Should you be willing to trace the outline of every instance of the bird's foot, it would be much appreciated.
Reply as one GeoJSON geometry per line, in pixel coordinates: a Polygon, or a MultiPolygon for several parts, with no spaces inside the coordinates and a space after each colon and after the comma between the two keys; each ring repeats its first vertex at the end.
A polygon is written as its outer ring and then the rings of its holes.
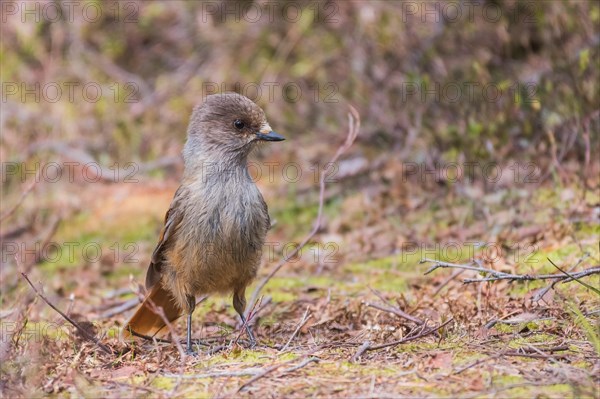
{"type": "Polygon", "coordinates": [[[186,356],[194,357],[198,357],[200,352],[193,349],[191,347],[187,347],[185,351],[186,356]]]}
{"type": "Polygon", "coordinates": [[[254,335],[250,326],[246,325],[246,330],[248,337],[249,343],[248,347],[249,349],[253,349],[255,348],[257,343],[254,335]]]}
{"type": "Polygon", "coordinates": [[[193,349],[198,347],[199,341],[197,341],[193,343],[193,340],[189,340],[186,344],[185,354],[188,356],[194,357],[198,357],[200,352],[201,351],[197,350],[193,349]]]}

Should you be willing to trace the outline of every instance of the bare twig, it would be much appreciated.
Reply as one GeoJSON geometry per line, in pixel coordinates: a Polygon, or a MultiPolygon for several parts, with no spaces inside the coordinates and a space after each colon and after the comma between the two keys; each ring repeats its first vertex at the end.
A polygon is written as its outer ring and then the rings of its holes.
{"type": "MultiPolygon", "coordinates": [[[[505,356],[512,357],[525,357],[530,358],[547,359],[564,358],[569,356],[561,354],[556,354],[550,355],[542,353],[533,353],[530,351],[510,351],[508,352],[504,352],[500,354],[501,357],[505,356]]],[[[566,348],[562,350],[567,350],[566,348]]]]}
{"type": "Polygon", "coordinates": [[[100,318],[110,318],[122,313],[135,307],[140,304],[138,298],[133,298],[109,309],[100,315],[100,318]]]}
{"type": "Polygon", "coordinates": [[[452,318],[437,326],[422,332],[416,335],[407,337],[402,339],[391,342],[384,344],[368,347],[368,351],[381,349],[394,346],[421,338],[436,332],[447,325],[454,320],[452,318]]]}
{"type": "Polygon", "coordinates": [[[34,188],[40,177],[40,168],[36,174],[34,179],[28,184],[22,192],[20,197],[16,203],[9,209],[0,216],[0,221],[3,221],[12,215],[21,205],[27,196],[32,190],[34,188]]]}
{"type": "Polygon", "coordinates": [[[480,359],[473,362],[456,370],[453,374],[459,374],[467,370],[484,363],[491,360],[499,358],[503,355],[500,354],[495,354],[497,355],[490,356],[486,358],[480,359]]]}
{"type": "Polygon", "coordinates": [[[405,319],[414,323],[418,325],[423,325],[424,323],[423,321],[406,313],[401,310],[397,308],[374,303],[367,302],[363,302],[365,306],[374,308],[386,312],[391,313],[397,316],[405,319]]]}
{"type": "Polygon", "coordinates": [[[52,238],[56,232],[62,220],[61,216],[57,216],[52,222],[45,235],[40,247],[39,251],[36,251],[34,260],[29,264],[25,266],[28,267],[24,270],[28,271],[30,267],[40,262],[42,259],[46,249],[51,242],[52,238]]]}
{"type": "Polygon", "coordinates": [[[297,327],[286,343],[282,348],[280,351],[285,351],[294,338],[312,315],[308,315],[309,307],[307,306],[306,310],[303,315],[297,327]]]}
{"type": "MultiPolygon", "coordinates": [[[[238,393],[252,384],[258,380],[263,378],[281,367],[293,363],[298,359],[291,359],[291,360],[283,362],[261,370],[260,372],[254,375],[254,377],[242,384],[237,390],[238,393]]],[[[318,362],[320,359],[311,355],[321,348],[315,348],[305,355],[303,360],[296,365],[283,370],[282,374],[286,374],[297,370],[304,367],[309,364],[313,362],[318,362]]]]}
{"type": "MultiPolygon", "coordinates": [[[[542,289],[538,291],[534,297],[532,298],[533,302],[539,302],[549,290],[553,289],[556,284],[562,281],[556,280],[549,285],[542,289]]],[[[585,253],[568,271],[569,272],[578,267],[584,260],[590,256],[590,254],[589,253],[585,253]]]]}
{"type": "Polygon", "coordinates": [[[230,377],[234,377],[255,376],[265,371],[261,368],[248,368],[241,370],[221,371],[217,371],[208,373],[196,374],[187,374],[183,375],[171,374],[164,374],[164,377],[171,378],[194,379],[209,378],[230,377]]]}
{"type": "MultiPolygon", "coordinates": [[[[325,183],[327,175],[326,171],[321,173],[319,184],[319,200],[318,213],[313,228],[310,232],[294,250],[280,261],[266,277],[258,284],[253,293],[249,302],[251,304],[255,303],[260,292],[272,277],[287,263],[289,259],[293,259],[314,236],[320,230],[322,222],[325,193],[325,183]]],[[[348,133],[345,141],[338,149],[327,165],[333,165],[339,158],[343,154],[352,146],[358,134],[360,127],[360,116],[354,107],[349,104],[349,114],[348,112],[349,126],[348,133]]]]}
{"type": "Polygon", "coordinates": [[[286,369],[282,372],[285,374],[298,370],[313,362],[319,362],[320,360],[319,358],[310,356],[306,358],[301,362],[296,365],[286,369]]]}
{"type": "Polygon", "coordinates": [[[165,313],[163,308],[161,306],[157,306],[148,296],[145,303],[152,312],[156,314],[162,319],[170,333],[172,338],[171,342],[174,343],[177,349],[180,354],[181,359],[185,359],[187,355],[182,346],[180,342],[177,334],[172,324],[169,320],[165,313]]]}
{"type": "Polygon", "coordinates": [[[257,303],[254,303],[252,307],[248,313],[248,315],[240,328],[238,334],[235,339],[233,343],[235,346],[239,340],[243,332],[247,330],[247,326],[250,326],[251,321],[257,313],[255,310],[258,306],[259,310],[263,297],[261,297],[257,303]]]}
{"type": "Polygon", "coordinates": [[[369,286],[369,290],[373,293],[383,302],[388,305],[389,309],[381,309],[379,310],[390,311],[400,317],[411,321],[419,325],[425,324],[424,322],[418,318],[407,313],[403,311],[397,307],[392,305],[384,296],[381,292],[369,286]]]}
{"type": "MultiPolygon", "coordinates": [[[[224,378],[234,377],[257,376],[262,375],[271,368],[248,368],[241,370],[230,370],[216,371],[208,373],[179,375],[175,374],[165,374],[164,377],[171,378],[192,379],[213,378],[226,377],[224,378]]],[[[298,370],[313,362],[318,362],[320,359],[316,357],[308,357],[296,365],[282,371],[286,374],[298,370]]],[[[280,364],[275,369],[280,367],[284,364],[280,364]]]]}
{"type": "Polygon", "coordinates": [[[368,339],[360,346],[350,360],[352,363],[357,362],[360,357],[371,347],[371,343],[368,339]]]}
{"type": "Polygon", "coordinates": [[[276,370],[285,365],[292,363],[292,362],[296,360],[294,359],[288,361],[274,365],[265,369],[259,373],[255,375],[254,376],[254,377],[247,381],[238,388],[237,391],[238,393],[256,381],[275,371],[276,370]]]}
{"type": "Polygon", "coordinates": [[[81,333],[83,337],[97,345],[101,349],[108,354],[113,354],[113,351],[108,347],[102,343],[93,335],[87,330],[81,326],[75,321],[59,309],[42,294],[33,284],[28,277],[26,273],[22,272],[20,273],[34,291],[44,302],[58,313],[68,322],[72,325],[81,333]]]}
{"type": "Polygon", "coordinates": [[[445,287],[455,278],[464,272],[464,270],[456,270],[456,271],[440,284],[441,285],[437,288],[435,292],[431,294],[432,298],[438,295],[441,290],[445,287]]]}
{"type": "Polygon", "coordinates": [[[492,276],[479,279],[464,279],[462,283],[477,283],[489,281],[505,280],[518,281],[554,280],[558,280],[564,283],[578,279],[587,276],[595,274],[600,274],[600,266],[596,266],[576,273],[571,273],[566,275],[562,273],[555,274],[533,275],[522,275],[506,273],[478,266],[474,266],[466,264],[457,264],[435,260],[427,259],[423,259],[420,263],[431,262],[435,264],[424,273],[428,274],[439,268],[449,268],[469,270],[492,276]]]}
{"type": "Polygon", "coordinates": [[[600,290],[578,279],[583,276],[576,276],[577,273],[573,274],[569,273],[558,266],[549,258],[546,259],[557,269],[564,275],[568,278],[569,278],[569,281],[574,280],[585,287],[593,291],[597,294],[600,295],[600,290]]]}

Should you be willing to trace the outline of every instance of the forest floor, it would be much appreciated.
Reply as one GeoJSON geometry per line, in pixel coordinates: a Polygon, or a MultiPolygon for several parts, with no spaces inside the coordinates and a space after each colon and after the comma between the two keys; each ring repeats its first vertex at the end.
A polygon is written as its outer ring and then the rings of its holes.
{"type": "MultiPolygon", "coordinates": [[[[512,398],[541,397],[599,398],[600,342],[598,331],[600,297],[578,281],[557,284],[544,295],[538,295],[552,280],[476,282],[463,285],[463,278],[484,279],[483,273],[453,268],[424,273],[435,263],[420,263],[423,258],[466,264],[476,258],[481,266],[508,273],[533,274],[561,273],[549,262],[574,273],[600,264],[598,211],[600,200],[597,190],[585,190],[577,178],[563,180],[555,177],[532,187],[475,190],[468,199],[450,192],[432,195],[427,189],[415,187],[410,196],[388,195],[395,185],[339,193],[326,203],[324,226],[298,258],[285,265],[266,285],[252,318],[259,345],[248,348],[229,298],[211,297],[198,306],[194,316],[194,337],[200,340],[197,357],[182,357],[174,344],[136,340],[127,344],[119,340],[119,329],[131,314],[138,299],[136,294],[177,182],[161,182],[99,184],[81,194],[87,211],[65,216],[53,233],[52,242],[85,244],[98,243],[104,251],[100,258],[74,251],[73,257],[22,263],[33,283],[43,289],[49,300],[98,337],[114,354],[105,354],[39,299],[14,268],[3,271],[5,291],[2,304],[2,390],[5,397],[36,397],[46,395],[96,397],[484,397],[512,398]],[[401,204],[389,198],[405,198],[401,204]]],[[[264,255],[259,280],[276,265],[286,242],[299,242],[310,229],[316,213],[315,195],[306,195],[304,207],[277,193],[276,184],[260,184],[276,222],[267,241],[275,242],[273,255],[264,255]]],[[[600,286],[597,274],[579,279],[594,287],[600,286]]],[[[173,324],[180,340],[184,335],[184,319],[173,324]]]]}

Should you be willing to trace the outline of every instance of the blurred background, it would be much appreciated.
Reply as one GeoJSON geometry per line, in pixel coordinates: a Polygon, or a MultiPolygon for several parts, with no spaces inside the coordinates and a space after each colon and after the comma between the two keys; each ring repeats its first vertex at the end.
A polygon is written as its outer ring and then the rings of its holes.
{"type": "MultiPolygon", "coordinates": [[[[71,294],[78,298],[73,311],[98,319],[122,295],[131,295],[130,284],[140,283],[182,170],[181,152],[192,108],[211,92],[238,91],[264,107],[272,127],[288,139],[281,145],[264,146],[255,156],[257,180],[276,223],[268,240],[277,243],[273,257],[264,260],[263,275],[286,251],[285,243],[298,242],[311,228],[318,209],[318,176],[348,132],[348,104],[361,114],[361,131],[355,144],[333,168],[326,192],[325,219],[311,250],[286,268],[267,290],[276,303],[298,299],[297,287],[322,287],[363,281],[384,291],[396,292],[424,270],[413,258],[399,257],[404,249],[426,245],[439,255],[438,243],[495,242],[505,252],[499,258],[502,267],[518,267],[523,259],[512,256],[523,246],[542,259],[552,250],[572,262],[586,252],[598,257],[600,5],[593,1],[490,1],[476,2],[366,1],[313,2],[191,1],[61,1],[2,2],[1,51],[2,84],[0,156],[2,160],[2,303],[7,318],[29,294],[16,271],[30,272],[62,306],[71,294]],[[398,272],[405,263],[409,275],[398,272]]],[[[457,318],[467,321],[480,314],[472,309],[457,318]]],[[[232,312],[223,311],[221,316],[235,326],[232,312]]],[[[409,291],[404,296],[408,304],[419,295],[409,291]]],[[[29,317],[35,319],[44,308],[35,307],[29,317]]],[[[469,258],[466,251],[452,261],[469,258]]],[[[416,286],[427,285],[418,276],[416,286]]]]}

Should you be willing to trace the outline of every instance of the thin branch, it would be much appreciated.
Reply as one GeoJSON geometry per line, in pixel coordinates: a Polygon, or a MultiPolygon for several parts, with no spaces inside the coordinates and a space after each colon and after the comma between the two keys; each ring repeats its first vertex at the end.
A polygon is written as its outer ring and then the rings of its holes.
{"type": "MultiPolygon", "coordinates": [[[[398,316],[414,322],[419,325],[426,324],[422,320],[403,311],[397,307],[392,305],[384,296],[381,292],[369,286],[369,290],[377,296],[384,303],[389,306],[391,312],[398,316]]],[[[383,309],[379,309],[381,310],[388,311],[383,309]]],[[[399,306],[399,302],[397,301],[397,302],[399,306]]]]}
{"type": "MultiPolygon", "coordinates": [[[[179,375],[175,374],[164,374],[164,377],[171,378],[191,379],[214,378],[218,378],[223,377],[227,378],[232,377],[241,377],[250,376],[254,377],[265,374],[264,373],[271,368],[248,368],[241,370],[230,370],[216,371],[208,373],[179,375]]],[[[316,357],[306,357],[303,361],[292,367],[282,370],[286,374],[298,370],[313,362],[318,362],[320,359],[316,357]]],[[[282,364],[277,367],[278,368],[284,364],[282,364]]]]}
{"type": "Polygon", "coordinates": [[[109,309],[100,315],[100,318],[111,318],[115,316],[133,308],[139,305],[139,301],[137,298],[133,298],[109,309]]]}
{"type": "Polygon", "coordinates": [[[0,216],[0,221],[3,221],[12,215],[21,205],[27,196],[32,190],[35,186],[39,180],[40,176],[40,168],[37,172],[33,181],[28,184],[24,190],[23,190],[19,199],[13,207],[9,209],[0,216]]]}
{"type": "Polygon", "coordinates": [[[238,393],[242,391],[242,390],[258,380],[273,372],[283,366],[291,363],[297,359],[293,359],[288,361],[274,365],[265,369],[250,379],[240,386],[237,390],[238,393]]]}
{"type": "Polygon", "coordinates": [[[462,283],[477,283],[489,281],[507,280],[516,281],[556,280],[564,282],[562,283],[572,281],[587,276],[595,274],[600,274],[600,266],[596,266],[579,272],[566,275],[562,273],[555,274],[533,275],[526,275],[510,274],[479,266],[474,266],[466,264],[457,264],[435,260],[427,259],[423,259],[420,263],[431,262],[435,264],[424,273],[428,274],[439,268],[448,268],[470,270],[492,276],[479,279],[464,279],[462,283]]]}
{"type": "MultiPolygon", "coordinates": [[[[549,290],[554,289],[555,285],[560,282],[562,282],[560,280],[556,280],[544,288],[538,291],[531,301],[535,302],[539,302],[549,290]]],[[[590,254],[589,253],[585,253],[568,271],[569,272],[578,267],[584,260],[590,256],[590,254]]]]}
{"type": "Polygon", "coordinates": [[[404,312],[400,309],[375,303],[363,302],[364,306],[370,307],[389,313],[391,313],[397,316],[405,319],[414,323],[418,325],[423,325],[424,323],[423,321],[404,312]]]}
{"type": "Polygon", "coordinates": [[[248,368],[243,370],[221,371],[217,371],[208,373],[196,374],[187,374],[183,375],[171,374],[164,374],[164,377],[169,378],[195,379],[207,378],[230,377],[234,377],[255,376],[265,371],[261,368],[248,368]]]}
{"type": "Polygon", "coordinates": [[[161,306],[157,306],[148,296],[146,299],[145,304],[151,311],[160,317],[165,324],[170,333],[172,338],[171,342],[174,343],[177,349],[180,354],[181,359],[185,359],[187,355],[186,354],[180,342],[177,334],[172,324],[169,320],[161,306]]]}
{"type": "MultiPolygon", "coordinates": [[[[319,188],[319,198],[318,213],[313,228],[310,232],[294,250],[280,261],[266,277],[258,284],[253,293],[250,300],[250,304],[254,304],[256,301],[260,292],[269,281],[283,266],[287,264],[289,259],[293,259],[314,236],[320,230],[322,222],[325,193],[325,185],[327,173],[322,172],[320,176],[319,188]]],[[[359,114],[353,106],[349,105],[349,114],[348,112],[349,126],[348,133],[345,141],[338,149],[327,165],[334,164],[339,158],[343,154],[352,146],[359,132],[360,126],[360,118],[359,114]]]]}
{"type": "Polygon", "coordinates": [[[463,270],[456,270],[456,271],[440,284],[440,285],[436,290],[431,296],[432,298],[438,295],[441,290],[449,284],[453,279],[457,277],[462,273],[465,271],[463,270]]]}
{"type": "Polygon", "coordinates": [[[286,369],[282,372],[285,374],[296,371],[296,370],[300,369],[313,362],[319,362],[320,360],[319,358],[310,356],[304,359],[303,361],[296,365],[286,369]]]}
{"type": "MultiPolygon", "coordinates": [[[[250,327],[250,323],[257,313],[255,310],[258,306],[259,310],[261,308],[262,298],[264,297],[261,297],[258,302],[254,303],[252,307],[248,313],[248,317],[246,317],[244,322],[243,322],[233,343],[235,346],[239,340],[240,339],[242,334],[246,331],[248,325],[250,327]]],[[[250,337],[247,338],[250,340],[250,337]]]]}
{"type": "Polygon", "coordinates": [[[491,360],[500,358],[503,354],[498,354],[490,356],[489,357],[477,360],[467,365],[460,368],[453,372],[453,375],[459,374],[467,370],[484,363],[491,360]]]}
{"type": "Polygon", "coordinates": [[[284,346],[280,350],[281,352],[286,350],[294,338],[312,315],[308,315],[309,307],[307,306],[306,310],[303,315],[297,327],[284,346]]]}
{"type": "Polygon", "coordinates": [[[432,328],[413,336],[408,337],[388,343],[369,347],[368,351],[381,349],[394,346],[418,339],[434,333],[447,325],[454,320],[452,318],[437,326],[432,328]]]}
{"type": "MultiPolygon", "coordinates": [[[[252,378],[240,386],[237,390],[238,393],[252,384],[258,380],[263,378],[281,367],[292,363],[298,359],[291,359],[291,360],[280,363],[267,368],[258,373],[252,378]]],[[[315,348],[305,355],[304,359],[296,365],[283,370],[282,374],[286,374],[297,370],[313,362],[318,362],[320,359],[311,355],[321,348],[315,348]]]]}
{"type": "Polygon", "coordinates": [[[57,216],[52,222],[40,246],[40,250],[36,252],[34,260],[30,264],[26,265],[27,267],[26,271],[29,271],[29,268],[43,260],[43,255],[48,246],[51,242],[52,238],[58,229],[62,220],[61,216],[57,216]]]}
{"type": "Polygon", "coordinates": [[[574,274],[569,273],[562,269],[554,263],[551,259],[547,257],[547,260],[557,269],[568,278],[571,279],[568,281],[574,280],[585,287],[593,291],[597,294],[600,295],[600,290],[578,279],[581,276],[577,276],[574,274]]]}
{"type": "Polygon", "coordinates": [[[108,347],[99,341],[95,336],[91,334],[84,328],[71,318],[59,309],[42,294],[33,284],[28,277],[26,273],[22,272],[20,273],[34,291],[44,302],[58,313],[68,322],[72,325],[81,333],[83,337],[97,345],[101,349],[108,354],[113,354],[113,351],[108,347]]]}
{"type": "Polygon", "coordinates": [[[371,346],[371,342],[368,340],[363,342],[361,346],[360,346],[352,357],[351,356],[350,362],[354,363],[358,361],[358,360],[371,346]]]}

